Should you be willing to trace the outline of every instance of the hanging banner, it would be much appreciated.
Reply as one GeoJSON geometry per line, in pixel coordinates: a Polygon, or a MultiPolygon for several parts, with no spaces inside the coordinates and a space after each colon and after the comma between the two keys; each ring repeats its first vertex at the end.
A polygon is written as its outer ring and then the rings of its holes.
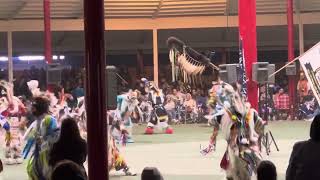
{"type": "Polygon", "coordinates": [[[319,104],[320,104],[320,42],[317,44],[309,50],[299,58],[300,63],[304,71],[312,90],[319,104]]]}

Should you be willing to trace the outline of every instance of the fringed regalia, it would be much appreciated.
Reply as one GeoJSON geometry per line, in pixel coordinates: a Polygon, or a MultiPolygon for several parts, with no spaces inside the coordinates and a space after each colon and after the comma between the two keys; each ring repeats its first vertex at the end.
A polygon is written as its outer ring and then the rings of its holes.
{"type": "Polygon", "coordinates": [[[224,137],[228,144],[227,149],[221,161],[220,165],[222,169],[226,170],[227,178],[231,178],[235,180],[249,180],[256,172],[257,166],[261,159],[260,152],[258,146],[258,138],[262,136],[264,132],[264,121],[260,118],[255,110],[251,108],[249,103],[244,102],[238,90],[226,83],[220,83],[220,85],[212,88],[210,94],[215,96],[211,98],[214,103],[214,109],[213,114],[208,121],[214,126],[214,130],[210,140],[209,146],[206,148],[201,150],[201,153],[205,155],[212,151],[215,146],[216,140],[217,133],[220,128],[224,137]],[[219,108],[215,107],[220,104],[219,108]]]}
{"type": "Polygon", "coordinates": [[[49,152],[53,145],[58,139],[59,134],[59,130],[57,126],[57,120],[49,115],[44,115],[34,121],[30,126],[26,132],[24,138],[28,141],[23,151],[24,157],[26,159],[31,151],[32,153],[28,161],[27,168],[27,172],[30,180],[45,180],[49,178],[50,172],[50,168],[48,163],[49,159],[49,152]]]}

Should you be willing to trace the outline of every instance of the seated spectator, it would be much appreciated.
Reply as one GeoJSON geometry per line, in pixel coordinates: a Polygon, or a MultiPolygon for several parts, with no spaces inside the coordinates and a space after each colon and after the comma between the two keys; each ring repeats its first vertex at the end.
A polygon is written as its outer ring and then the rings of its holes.
{"type": "Polygon", "coordinates": [[[258,165],[257,172],[257,180],[277,180],[277,173],[275,165],[270,161],[263,161],[258,165]]]}
{"type": "Polygon", "coordinates": [[[81,138],[78,126],[75,120],[71,118],[66,119],[62,121],[60,136],[58,141],[54,144],[50,153],[49,166],[53,167],[60,161],[65,159],[70,160],[74,162],[80,166],[84,168],[83,164],[86,160],[87,152],[87,145],[86,141],[81,138]]]}
{"type": "Polygon", "coordinates": [[[310,139],[305,141],[298,142],[294,145],[289,162],[289,166],[288,166],[286,174],[286,180],[320,180],[320,168],[319,164],[320,160],[320,153],[319,155],[320,147],[320,113],[314,119],[311,125],[310,132],[310,139]]]}
{"type": "Polygon", "coordinates": [[[172,95],[167,95],[166,102],[164,107],[166,110],[172,122],[176,122],[176,115],[175,111],[176,111],[175,103],[172,98],[172,95]]]}
{"type": "Polygon", "coordinates": [[[87,178],[86,174],[83,168],[81,167],[77,164],[72,161],[68,160],[64,160],[59,162],[58,162],[54,168],[51,175],[51,180],[86,180],[87,178]]]}
{"type": "Polygon", "coordinates": [[[199,90],[198,93],[197,98],[196,96],[196,101],[197,105],[202,107],[204,110],[207,104],[207,97],[205,96],[205,92],[203,90],[199,90]]]}
{"type": "Polygon", "coordinates": [[[289,111],[290,107],[289,95],[286,93],[285,93],[284,89],[280,89],[278,95],[276,95],[275,103],[275,107],[279,113],[280,117],[278,118],[284,118],[283,114],[286,114],[286,118],[288,118],[289,111]]]}
{"type": "Polygon", "coordinates": [[[184,101],[184,97],[182,93],[180,92],[179,88],[174,88],[172,92],[173,96],[173,100],[174,100],[176,104],[182,105],[184,101]]]}
{"type": "Polygon", "coordinates": [[[195,112],[196,110],[196,106],[197,108],[196,102],[192,97],[190,93],[189,92],[186,96],[185,103],[184,101],[183,105],[186,109],[187,112],[192,113],[190,112],[195,112]]]}
{"type": "Polygon", "coordinates": [[[153,167],[146,167],[142,172],[141,176],[141,180],[163,180],[163,178],[160,172],[157,168],[153,167]]]}
{"type": "Polygon", "coordinates": [[[189,120],[193,121],[197,120],[198,111],[196,102],[192,97],[190,93],[189,92],[186,96],[186,99],[183,105],[186,111],[185,117],[186,119],[184,120],[189,120]]]}

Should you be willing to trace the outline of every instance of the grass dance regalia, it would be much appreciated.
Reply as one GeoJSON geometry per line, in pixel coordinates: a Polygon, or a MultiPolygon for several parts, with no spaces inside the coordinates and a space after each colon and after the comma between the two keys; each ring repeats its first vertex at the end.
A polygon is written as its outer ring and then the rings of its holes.
{"type": "MultiPolygon", "coordinates": [[[[129,92],[117,96],[117,103],[116,116],[121,119],[118,123],[122,123],[124,127],[128,133],[128,136],[126,140],[126,143],[133,143],[132,132],[133,125],[132,121],[132,117],[136,114],[138,114],[139,118],[143,117],[142,112],[139,106],[138,96],[139,92],[130,90],[129,92]]],[[[121,139],[115,139],[119,141],[121,139]]]]}
{"type": "Polygon", "coordinates": [[[126,176],[134,176],[137,174],[131,170],[127,164],[124,158],[121,154],[119,148],[116,146],[120,144],[124,145],[126,144],[129,133],[125,127],[121,120],[122,119],[117,110],[110,110],[112,111],[108,111],[107,117],[108,127],[108,168],[109,172],[113,169],[117,171],[123,170],[122,171],[124,172],[126,176]]]}
{"type": "MultiPolygon", "coordinates": [[[[126,176],[135,176],[136,174],[130,169],[116,144],[125,145],[127,142],[128,132],[123,125],[121,116],[118,110],[112,110],[108,111],[107,110],[108,133],[108,170],[109,172],[114,169],[117,171],[123,171],[126,176]],[[120,140],[118,141],[114,139],[120,140]]],[[[85,100],[83,96],[78,99],[78,104],[75,112],[70,114],[72,116],[77,120],[81,135],[85,140],[87,137],[87,130],[86,125],[87,119],[85,109],[85,100]]]]}
{"type": "Polygon", "coordinates": [[[1,93],[0,104],[0,124],[6,132],[5,143],[6,143],[5,152],[5,158],[4,163],[8,165],[19,164],[23,163],[23,159],[21,154],[23,141],[20,129],[21,125],[24,120],[26,112],[26,109],[24,105],[21,100],[13,95],[13,85],[5,81],[0,81],[0,89],[1,93]]]}
{"type": "Polygon", "coordinates": [[[147,96],[149,102],[152,102],[153,109],[150,116],[151,116],[149,122],[148,120],[146,131],[145,129],[145,134],[152,134],[154,133],[154,129],[158,129],[161,131],[165,131],[166,134],[171,134],[173,133],[173,129],[168,125],[168,115],[165,109],[163,104],[164,102],[164,95],[161,89],[158,89],[154,83],[153,82],[149,82],[147,79],[143,78],[142,80],[145,84],[145,89],[147,96]]]}
{"type": "Polygon", "coordinates": [[[209,105],[213,110],[211,115],[207,117],[210,123],[214,128],[212,136],[211,135],[209,146],[201,151],[204,156],[215,149],[216,142],[216,138],[218,134],[218,130],[221,129],[225,140],[227,141],[227,148],[219,166],[226,171],[227,179],[238,180],[250,180],[256,173],[256,168],[262,157],[261,157],[258,143],[258,139],[263,136],[265,122],[260,118],[255,110],[251,108],[249,103],[245,102],[241,96],[239,90],[240,88],[238,84],[230,85],[219,80],[213,83],[213,87],[210,91],[209,105]]]}
{"type": "Polygon", "coordinates": [[[59,130],[58,126],[59,122],[58,120],[62,120],[65,115],[69,115],[70,113],[65,100],[65,95],[62,90],[60,93],[60,100],[52,93],[48,92],[41,92],[38,86],[39,84],[37,80],[32,80],[27,83],[28,87],[31,92],[33,96],[33,100],[31,110],[33,115],[35,119],[29,127],[25,133],[24,138],[27,142],[23,150],[24,160],[30,156],[28,163],[27,168],[29,179],[36,180],[48,179],[48,177],[50,174],[51,167],[49,167],[48,162],[49,152],[52,146],[58,139],[59,134],[59,130]]]}
{"type": "Polygon", "coordinates": [[[50,168],[48,163],[49,159],[49,152],[51,149],[53,144],[57,141],[59,134],[59,130],[57,125],[57,121],[54,117],[49,114],[49,100],[44,96],[39,96],[34,98],[32,105],[32,113],[35,118],[34,122],[30,125],[25,134],[24,137],[27,141],[26,145],[23,151],[24,157],[25,159],[32,152],[29,160],[27,166],[27,171],[29,179],[36,180],[44,180],[49,178],[50,172],[50,168]]]}

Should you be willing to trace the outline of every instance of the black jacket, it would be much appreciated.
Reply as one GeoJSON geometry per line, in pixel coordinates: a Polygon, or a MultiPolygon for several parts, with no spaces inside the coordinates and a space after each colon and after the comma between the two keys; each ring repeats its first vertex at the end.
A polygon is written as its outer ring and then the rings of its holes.
{"type": "Polygon", "coordinates": [[[61,143],[58,140],[58,142],[54,144],[50,152],[49,163],[53,168],[59,161],[64,160],[70,160],[74,162],[83,167],[84,167],[83,164],[86,160],[87,154],[87,144],[85,140],[81,139],[77,142],[65,143],[67,142],[61,143]]]}
{"type": "Polygon", "coordinates": [[[320,142],[315,142],[311,140],[307,140],[309,141],[302,141],[295,144],[292,152],[286,174],[286,180],[320,180],[320,142]]]}

